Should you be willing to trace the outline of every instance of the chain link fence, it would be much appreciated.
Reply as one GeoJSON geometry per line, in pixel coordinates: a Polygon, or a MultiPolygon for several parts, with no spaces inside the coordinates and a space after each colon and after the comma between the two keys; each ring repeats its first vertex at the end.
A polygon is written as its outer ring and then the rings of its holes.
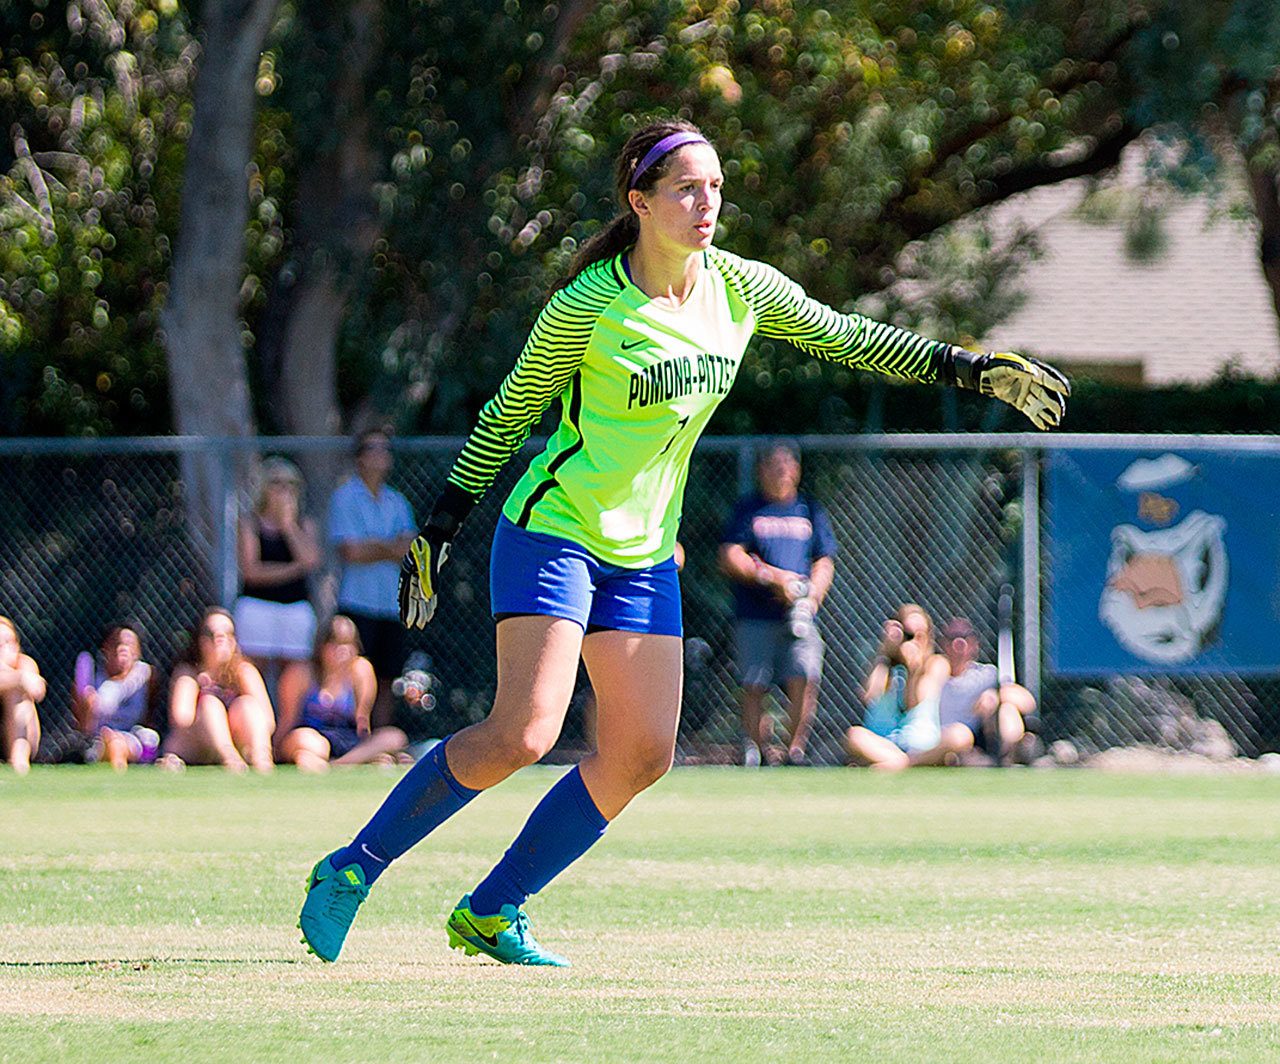
{"type": "MultiPolygon", "coordinates": [[[[839,545],[835,581],[819,620],[828,650],[811,756],[816,763],[842,762],[842,734],[862,713],[859,691],[885,619],[906,601],[921,603],[938,625],[957,614],[973,620],[988,660],[995,655],[998,589],[1007,581],[1020,588],[1016,625],[1021,680],[1041,695],[1037,726],[1045,743],[1067,738],[1082,752],[1142,742],[1187,749],[1197,740],[1194,722],[1214,721],[1239,752],[1252,756],[1280,747],[1280,677],[1129,675],[1099,681],[1040,674],[1041,598],[1053,593],[1050,552],[1053,530],[1038,499],[1041,449],[1066,443],[1063,437],[866,436],[802,439],[803,487],[827,506],[839,545]]],[[[350,471],[350,444],[345,439],[295,438],[252,441],[133,440],[83,441],[0,440],[0,489],[8,503],[0,515],[0,611],[18,622],[25,650],[39,662],[50,687],[40,711],[45,733],[41,760],[73,759],[81,748],[70,712],[71,677],[77,652],[94,649],[107,622],[129,618],[141,627],[147,659],[168,670],[203,606],[235,597],[235,513],[247,500],[229,496],[218,527],[200,530],[187,517],[183,459],[199,454],[230,471],[248,455],[280,454],[295,460],[308,475],[308,510],[323,524],[328,494],[350,471]]],[[[758,439],[708,437],[699,445],[691,467],[683,520],[686,687],[678,758],[687,763],[730,763],[741,756],[730,587],[716,568],[720,534],[737,498],[750,489],[758,439]]],[[[494,627],[488,612],[488,547],[501,504],[533,450],[509,465],[453,545],[437,621],[411,640],[410,667],[423,667],[433,679],[433,700],[398,707],[399,722],[414,740],[443,735],[486,715],[495,686],[494,627]]],[[[425,517],[460,445],[459,440],[399,439],[391,484],[406,494],[420,520],[425,517]]],[[[575,759],[588,746],[589,697],[583,676],[553,760],[575,759]]],[[[320,612],[332,608],[333,552],[312,588],[320,612]]]]}

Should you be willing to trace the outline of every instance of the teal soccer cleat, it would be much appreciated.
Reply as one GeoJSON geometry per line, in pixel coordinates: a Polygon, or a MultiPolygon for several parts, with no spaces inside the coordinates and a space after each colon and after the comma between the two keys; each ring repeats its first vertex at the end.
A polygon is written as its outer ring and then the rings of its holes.
{"type": "Polygon", "coordinates": [[[334,962],[340,953],[347,934],[360,906],[368,896],[369,890],[363,870],[358,864],[351,864],[339,870],[333,868],[329,854],[317,862],[307,879],[307,894],[297,923],[303,934],[302,942],[309,950],[326,962],[334,962]]]}
{"type": "Polygon", "coordinates": [[[471,894],[462,898],[446,923],[451,948],[462,949],[468,957],[482,952],[506,964],[566,967],[571,963],[565,958],[540,946],[530,932],[528,917],[524,911],[509,904],[503,906],[496,916],[479,916],[470,910],[471,894]]]}

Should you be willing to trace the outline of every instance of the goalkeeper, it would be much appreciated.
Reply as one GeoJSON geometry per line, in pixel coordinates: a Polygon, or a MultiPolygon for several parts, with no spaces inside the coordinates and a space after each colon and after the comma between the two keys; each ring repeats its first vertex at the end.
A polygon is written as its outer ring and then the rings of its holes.
{"type": "Polygon", "coordinates": [[[545,305],[515,366],[481,414],[426,525],[405,557],[399,589],[401,618],[408,627],[423,627],[436,611],[441,567],[464,520],[555,398],[563,405],[558,429],[508,497],[492,543],[491,606],[496,622],[498,685],[490,716],[437,744],[400,782],[351,843],[322,858],[312,871],[300,920],[305,943],[324,960],[335,960],[367,890],[392,862],[479,794],[549,752],[561,729],[582,657],[598,699],[597,748],[551,788],[490,874],[459,901],[445,924],[451,946],[509,963],[564,966],[568,961],[535,941],[522,905],[595,843],[634,796],[660,778],[672,763],[682,697],[682,619],[674,551],[691,451],[734,378],[753,333],[786,340],[817,357],[861,369],[983,392],[1015,406],[1042,430],[1061,422],[1070,385],[1060,373],[1032,359],[1011,354],[975,354],[855,315],[843,315],[814,300],[777,270],[712,246],[724,182],[717,153],[691,123],[666,120],[632,134],[616,164],[622,213],[583,247],[569,277],[545,305]]]}

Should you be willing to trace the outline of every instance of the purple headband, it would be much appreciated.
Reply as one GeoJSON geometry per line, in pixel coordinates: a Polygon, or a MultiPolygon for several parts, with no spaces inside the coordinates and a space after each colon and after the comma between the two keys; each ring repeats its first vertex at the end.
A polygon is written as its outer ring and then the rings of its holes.
{"type": "Polygon", "coordinates": [[[693,143],[709,143],[703,135],[693,131],[685,130],[668,135],[657,142],[644,156],[631,177],[628,188],[633,190],[642,175],[665,155],[677,148],[693,143]]]}

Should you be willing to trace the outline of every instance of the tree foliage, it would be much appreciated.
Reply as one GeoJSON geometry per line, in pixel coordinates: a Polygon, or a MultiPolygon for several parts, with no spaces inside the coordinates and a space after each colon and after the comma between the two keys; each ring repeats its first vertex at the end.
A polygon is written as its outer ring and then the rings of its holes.
{"type": "Polygon", "coordinates": [[[0,413],[8,432],[86,433],[163,430],[168,424],[165,359],[155,331],[165,297],[170,247],[180,194],[183,137],[190,119],[191,45],[175,0],[151,0],[124,5],[37,2],[6,6],[0,16],[0,206],[0,352],[4,367],[0,413]]]}
{"type": "MultiPolygon", "coordinates": [[[[381,412],[418,431],[463,431],[513,360],[534,314],[577,247],[613,214],[612,154],[647,114],[681,112],[703,125],[722,154],[728,185],[720,245],[774,263],[837,308],[865,307],[957,341],[981,334],[1011,298],[1009,283],[1030,245],[994,246],[980,227],[947,228],[976,209],[1045,182],[1104,171],[1142,129],[1170,130],[1191,146],[1167,175],[1187,187],[1206,181],[1215,160],[1237,151],[1250,162],[1255,207],[1280,268],[1280,206],[1276,206],[1280,10],[1266,0],[611,0],[603,2],[296,0],[283,4],[260,67],[243,286],[238,310],[264,428],[298,430],[277,394],[286,358],[321,344],[336,363],[336,395],[316,395],[315,410],[337,407],[346,421],[381,412]],[[382,42],[367,65],[351,58],[359,31],[382,42]],[[331,318],[308,331],[306,314],[331,318]]],[[[163,356],[154,336],[177,220],[184,142],[192,123],[192,27],[175,0],[74,0],[66,9],[0,15],[0,116],[14,133],[4,147],[0,319],[10,431],[140,431],[167,425],[163,356]]],[[[728,401],[721,428],[760,428],[758,394],[775,379],[794,379],[825,398],[829,428],[874,424],[875,386],[764,343],[728,401]]]]}

